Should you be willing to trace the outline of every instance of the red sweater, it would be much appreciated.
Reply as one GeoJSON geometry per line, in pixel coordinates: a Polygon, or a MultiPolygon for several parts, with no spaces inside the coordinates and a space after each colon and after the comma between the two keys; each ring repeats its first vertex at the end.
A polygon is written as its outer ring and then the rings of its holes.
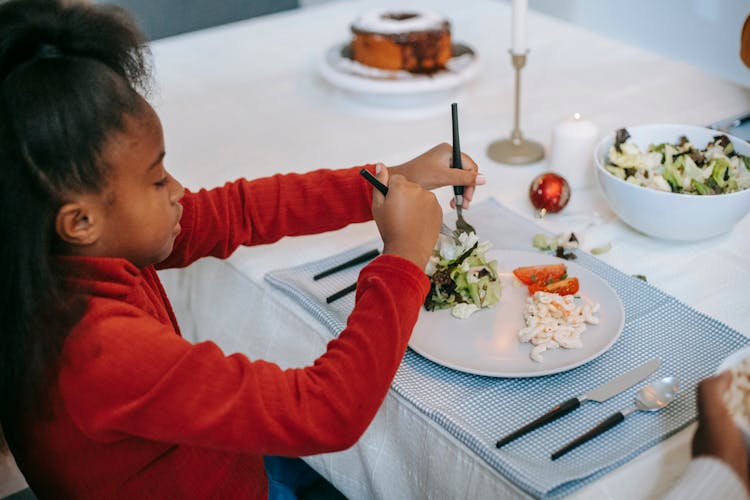
{"type": "MultiPolygon", "coordinates": [[[[159,499],[266,498],[267,484],[261,455],[299,456],[342,450],[353,445],[374,417],[398,368],[430,282],[419,267],[397,256],[381,256],[364,268],[359,276],[355,306],[346,328],[311,367],[284,370],[264,360],[250,360],[243,354],[226,355],[211,341],[194,345],[183,339],[154,267],[139,269],[121,258],[66,258],[71,279],[91,290],[88,310],[66,340],[58,380],[51,390],[53,413],[13,430],[13,451],[34,492],[41,498],[155,498],[159,499]]],[[[202,256],[228,257],[238,246],[273,242],[284,236],[316,233],[371,219],[371,187],[352,169],[335,171],[322,170],[303,175],[279,175],[250,182],[241,180],[217,189],[185,194],[181,233],[171,256],[159,268],[186,266],[202,256]]]]}

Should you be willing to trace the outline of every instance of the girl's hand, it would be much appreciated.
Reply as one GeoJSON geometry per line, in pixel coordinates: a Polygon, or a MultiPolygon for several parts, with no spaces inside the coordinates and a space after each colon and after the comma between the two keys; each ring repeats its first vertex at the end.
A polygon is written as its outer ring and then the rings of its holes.
{"type": "Polygon", "coordinates": [[[388,185],[388,194],[385,198],[378,190],[373,190],[372,213],[384,243],[383,254],[398,255],[411,261],[421,269],[424,269],[436,243],[442,219],[442,210],[434,194],[424,189],[417,184],[409,181],[400,175],[389,175],[389,169],[380,166],[376,177],[384,184],[388,185]]]}
{"type": "MultiPolygon", "coordinates": [[[[486,180],[484,176],[478,173],[478,166],[468,155],[461,153],[463,169],[451,169],[452,147],[446,143],[442,143],[413,159],[400,165],[389,168],[391,175],[401,175],[408,180],[419,184],[425,189],[433,189],[444,186],[461,185],[465,186],[463,208],[468,208],[473,196],[475,186],[485,184],[486,180]]],[[[450,206],[455,207],[453,199],[450,206]]]]}
{"type": "Polygon", "coordinates": [[[748,459],[743,437],[741,430],[737,427],[724,402],[723,395],[731,383],[731,373],[727,371],[699,382],[697,390],[698,416],[698,427],[692,441],[692,456],[708,455],[723,461],[735,472],[746,488],[750,489],[748,474],[748,459]]]}

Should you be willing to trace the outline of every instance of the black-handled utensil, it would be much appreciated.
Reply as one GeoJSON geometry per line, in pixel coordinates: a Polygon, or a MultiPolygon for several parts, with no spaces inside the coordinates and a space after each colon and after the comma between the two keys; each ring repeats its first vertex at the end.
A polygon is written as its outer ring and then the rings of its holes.
{"type": "MultiPolygon", "coordinates": [[[[453,186],[454,197],[455,201],[457,217],[455,233],[457,237],[461,233],[476,233],[475,228],[465,220],[462,214],[464,191],[464,185],[459,186],[453,186]]],[[[453,156],[452,157],[451,168],[463,169],[462,165],[459,136],[457,103],[452,103],[451,107],[452,115],[452,140],[453,144],[452,149],[453,156]]]]}
{"type": "Polygon", "coordinates": [[[326,303],[329,304],[343,297],[356,290],[356,283],[353,283],[345,288],[336,292],[330,296],[326,297],[326,303]]]}
{"type": "Polygon", "coordinates": [[[636,411],[655,411],[665,407],[675,398],[680,389],[679,380],[674,377],[666,377],[649,385],[643,387],[637,392],[634,405],[610,416],[585,433],[551,454],[551,459],[556,460],[579,446],[610,429],[625,420],[627,416],[636,411]]]}
{"type": "Polygon", "coordinates": [[[580,396],[572,398],[552,408],[546,413],[535,420],[502,438],[496,442],[496,447],[499,448],[536,429],[569,413],[579,407],[581,403],[587,400],[602,402],[643,380],[659,368],[660,363],[659,359],[653,359],[605,383],[600,385],[580,396]]]}
{"type": "Polygon", "coordinates": [[[504,437],[496,442],[496,448],[500,448],[505,445],[530,432],[544,425],[565,415],[578,408],[581,403],[581,399],[574,397],[554,407],[540,417],[504,437]]]}
{"type": "MultiPolygon", "coordinates": [[[[463,169],[462,164],[460,146],[459,133],[458,116],[457,103],[451,103],[452,127],[452,157],[451,168],[463,169]]],[[[453,190],[457,209],[463,206],[463,202],[464,186],[453,186],[453,190]]]]}
{"type": "Polygon", "coordinates": [[[380,181],[371,173],[367,169],[363,168],[360,171],[360,175],[361,175],[385,196],[387,195],[388,191],[388,187],[380,181]]]}
{"type": "Polygon", "coordinates": [[[376,257],[381,253],[376,249],[372,249],[347,261],[325,270],[313,276],[313,280],[317,281],[318,280],[361,263],[366,262],[376,257]]]}

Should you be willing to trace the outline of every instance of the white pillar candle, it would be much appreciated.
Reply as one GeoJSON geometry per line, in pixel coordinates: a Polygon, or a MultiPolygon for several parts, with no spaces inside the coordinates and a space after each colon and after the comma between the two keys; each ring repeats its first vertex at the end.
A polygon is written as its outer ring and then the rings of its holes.
{"type": "Polygon", "coordinates": [[[518,55],[525,54],[527,50],[526,31],[526,19],[528,4],[528,0],[513,0],[512,5],[511,47],[512,53],[518,55]]]}
{"type": "Polygon", "coordinates": [[[573,117],[556,124],[552,131],[549,166],[551,170],[563,176],[568,182],[571,188],[585,188],[593,185],[594,178],[593,161],[593,150],[599,134],[598,127],[590,121],[581,118],[580,114],[576,113],[573,117]]]}

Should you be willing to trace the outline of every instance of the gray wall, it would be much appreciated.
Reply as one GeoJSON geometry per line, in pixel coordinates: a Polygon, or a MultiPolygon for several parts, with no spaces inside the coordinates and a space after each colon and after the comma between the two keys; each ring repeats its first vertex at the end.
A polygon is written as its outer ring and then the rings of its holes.
{"type": "Polygon", "coordinates": [[[750,69],[744,66],[739,57],[740,35],[744,21],[750,13],[750,0],[631,0],[627,1],[609,0],[530,0],[529,8],[562,18],[603,34],[688,63],[725,79],[750,87],[750,69]]]}
{"type": "Polygon", "coordinates": [[[95,0],[94,3],[107,3],[119,5],[123,7],[133,14],[142,29],[150,39],[156,39],[240,20],[298,7],[298,0],[95,0]]]}

